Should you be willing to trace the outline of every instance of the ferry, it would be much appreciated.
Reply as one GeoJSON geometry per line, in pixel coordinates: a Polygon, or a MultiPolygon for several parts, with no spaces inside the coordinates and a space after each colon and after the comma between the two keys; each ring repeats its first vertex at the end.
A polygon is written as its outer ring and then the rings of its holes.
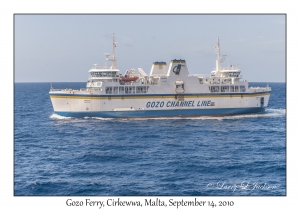
{"type": "Polygon", "coordinates": [[[127,70],[124,76],[117,67],[117,61],[115,52],[116,44],[114,34],[112,37],[112,55],[105,53],[106,60],[111,62],[111,66],[100,66],[95,63],[89,71],[89,77],[87,81],[86,87],[76,90],[68,88],[64,89],[55,89],[51,86],[49,94],[55,114],[67,117],[91,117],[114,118],[145,117],[182,117],[234,115],[263,112],[268,105],[271,89],[268,85],[265,87],[249,87],[248,81],[242,79],[241,71],[236,64],[235,66],[222,67],[221,63],[225,61],[225,56],[221,56],[219,37],[217,40],[217,44],[214,48],[217,55],[216,62],[216,68],[208,75],[190,74],[185,60],[179,59],[172,59],[168,67],[166,62],[160,61],[153,62],[149,75],[141,68],[127,70]]]}

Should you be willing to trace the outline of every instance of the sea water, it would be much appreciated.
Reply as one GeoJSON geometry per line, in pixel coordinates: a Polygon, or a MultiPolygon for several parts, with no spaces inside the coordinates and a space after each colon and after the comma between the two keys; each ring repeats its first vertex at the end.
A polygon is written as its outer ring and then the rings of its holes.
{"type": "MultiPolygon", "coordinates": [[[[64,117],[54,114],[49,95],[50,83],[15,83],[14,88],[14,195],[52,195],[145,196],[175,196],[260,195],[286,195],[286,83],[268,83],[272,90],[269,105],[264,113],[219,117],[171,118],[139,119],[74,118],[64,117]]],[[[85,87],[85,83],[51,83],[54,88],[70,88],[77,89],[85,87]]],[[[266,86],[267,83],[249,83],[250,86],[266,86]]]]}

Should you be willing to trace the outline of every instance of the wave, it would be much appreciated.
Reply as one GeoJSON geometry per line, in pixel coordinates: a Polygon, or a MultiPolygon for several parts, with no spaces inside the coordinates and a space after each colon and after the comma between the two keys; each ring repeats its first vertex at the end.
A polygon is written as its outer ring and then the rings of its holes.
{"type": "Polygon", "coordinates": [[[270,108],[270,109],[267,108],[265,112],[261,113],[245,114],[238,115],[224,116],[208,116],[188,117],[168,117],[148,118],[131,118],[129,119],[140,120],[147,120],[151,119],[156,120],[176,120],[181,119],[200,120],[219,120],[234,119],[253,118],[259,118],[274,117],[278,117],[285,116],[286,112],[286,109],[274,109],[270,108]]]}
{"type": "MultiPolygon", "coordinates": [[[[201,118],[203,119],[216,119],[220,120],[231,119],[235,119],[252,118],[258,118],[275,117],[280,117],[285,115],[286,114],[286,110],[284,109],[266,109],[266,111],[262,113],[245,114],[239,115],[226,116],[218,117],[213,117],[201,118]]],[[[199,117],[200,120],[201,117],[199,117]]]]}
{"type": "Polygon", "coordinates": [[[53,114],[49,117],[52,119],[56,119],[63,120],[67,119],[71,119],[74,117],[69,117],[61,116],[57,114],[53,114]]]}
{"type": "Polygon", "coordinates": [[[219,120],[234,119],[253,118],[259,118],[274,117],[278,117],[285,116],[286,112],[286,109],[273,109],[269,108],[271,109],[266,109],[266,111],[262,113],[244,114],[237,115],[223,116],[208,116],[188,117],[167,117],[147,118],[131,118],[127,120],[133,119],[136,120],[147,120],[151,119],[156,120],[176,120],[181,119],[200,120],[219,120]]]}
{"type": "MultiPolygon", "coordinates": [[[[181,119],[200,120],[223,120],[234,119],[253,118],[257,118],[276,117],[280,117],[286,115],[286,109],[277,109],[267,108],[263,113],[243,114],[239,115],[223,116],[208,116],[188,117],[154,117],[148,118],[150,117],[134,118],[112,118],[92,117],[86,117],[82,118],[87,120],[90,119],[107,121],[116,120],[120,121],[141,120],[150,120],[148,119],[155,120],[177,120],[181,119]]],[[[55,114],[53,114],[49,117],[52,119],[57,119],[61,120],[70,119],[76,119],[78,118],[70,117],[66,117],[55,114]]]]}

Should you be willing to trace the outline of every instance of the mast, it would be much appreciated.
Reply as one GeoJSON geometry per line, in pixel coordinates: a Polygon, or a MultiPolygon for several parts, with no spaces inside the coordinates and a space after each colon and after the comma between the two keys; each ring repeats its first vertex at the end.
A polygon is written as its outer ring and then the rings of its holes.
{"type": "Polygon", "coordinates": [[[215,51],[217,55],[216,64],[216,72],[217,74],[220,70],[221,72],[221,63],[225,61],[225,56],[227,55],[223,55],[221,59],[220,50],[220,44],[219,37],[217,37],[217,46],[214,47],[215,51]]]}
{"type": "Polygon", "coordinates": [[[217,37],[217,46],[215,46],[215,51],[217,55],[216,66],[216,72],[220,71],[221,62],[220,57],[220,46],[219,37],[217,37]]]}
{"type": "Polygon", "coordinates": [[[115,50],[117,42],[115,42],[115,35],[113,32],[113,38],[112,36],[113,40],[113,54],[110,58],[109,55],[109,53],[105,53],[106,57],[106,60],[111,61],[112,61],[112,64],[111,69],[115,69],[117,68],[117,64],[116,60],[117,61],[115,53],[115,50]]]}

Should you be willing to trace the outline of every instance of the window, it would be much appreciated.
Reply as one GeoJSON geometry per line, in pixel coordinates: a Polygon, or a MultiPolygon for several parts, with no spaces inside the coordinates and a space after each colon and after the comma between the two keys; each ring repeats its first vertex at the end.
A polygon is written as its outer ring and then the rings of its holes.
{"type": "Polygon", "coordinates": [[[240,86],[240,90],[241,92],[245,92],[245,86],[240,86]]]}
{"type": "Polygon", "coordinates": [[[221,92],[229,92],[229,86],[221,86],[221,92]]]}
{"type": "Polygon", "coordinates": [[[102,82],[100,81],[99,81],[95,84],[99,87],[101,87],[102,86],[102,82]]]}
{"type": "Polygon", "coordinates": [[[235,86],[235,92],[239,92],[239,87],[237,86],[235,86]]]}
{"type": "Polygon", "coordinates": [[[147,87],[145,86],[137,86],[136,89],[136,93],[147,93],[147,87]]]}
{"type": "Polygon", "coordinates": [[[124,94],[124,87],[119,87],[119,94],[124,94]]]}
{"type": "Polygon", "coordinates": [[[211,92],[219,92],[219,86],[211,86],[211,92]]]}
{"type": "Polygon", "coordinates": [[[230,77],[238,77],[240,72],[229,72],[226,74],[230,77]]]}
{"type": "Polygon", "coordinates": [[[125,87],[125,94],[128,94],[129,92],[129,87],[125,87]]]}
{"type": "Polygon", "coordinates": [[[136,93],[140,93],[141,92],[140,87],[136,87],[136,93]]]}
{"type": "Polygon", "coordinates": [[[129,93],[135,93],[135,86],[131,86],[133,87],[129,87],[129,93]]]}
{"type": "Polygon", "coordinates": [[[112,87],[106,87],[106,94],[112,94],[112,87]]]}
{"type": "Polygon", "coordinates": [[[118,94],[118,90],[119,88],[118,87],[114,87],[113,90],[114,90],[114,94],[118,94]]]}
{"type": "Polygon", "coordinates": [[[147,93],[148,87],[143,86],[142,89],[142,93],[147,93]]]}
{"type": "Polygon", "coordinates": [[[230,86],[230,92],[234,92],[234,86],[230,86]]]}

